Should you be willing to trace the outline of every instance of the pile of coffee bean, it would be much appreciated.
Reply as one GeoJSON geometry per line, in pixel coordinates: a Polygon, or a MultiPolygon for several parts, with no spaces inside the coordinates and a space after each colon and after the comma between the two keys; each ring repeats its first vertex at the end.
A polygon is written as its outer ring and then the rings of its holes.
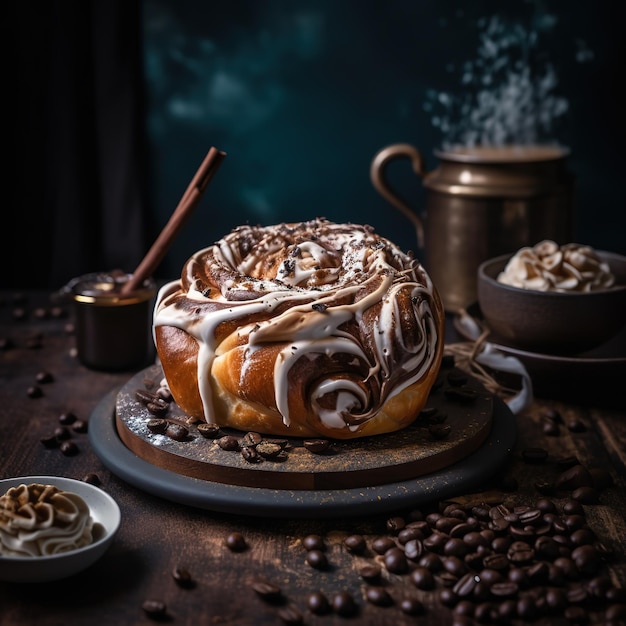
{"type": "MultiPolygon", "coordinates": [[[[362,535],[347,535],[342,546],[349,555],[359,556],[363,601],[384,610],[395,605],[405,614],[418,615],[428,610],[451,611],[455,624],[489,624],[564,618],[569,624],[588,624],[603,609],[605,623],[623,623],[626,619],[626,590],[615,585],[608,574],[608,564],[614,555],[599,540],[587,523],[584,508],[578,500],[568,499],[561,503],[542,497],[531,505],[440,505],[430,512],[415,511],[387,519],[385,533],[367,540],[362,535]],[[406,588],[415,588],[415,595],[407,595],[406,588]]],[[[329,599],[321,590],[313,590],[304,600],[307,610],[317,614],[332,613],[355,616],[361,608],[353,596],[343,589],[329,599]]],[[[265,580],[259,588],[256,580],[251,587],[266,601],[288,606],[289,610],[278,613],[285,623],[298,624],[304,621],[304,611],[299,611],[295,601],[283,597],[279,586],[265,580]]],[[[316,569],[328,569],[325,541],[321,535],[308,535],[302,541],[308,565],[316,569]]]]}
{"type": "MultiPolygon", "coordinates": [[[[227,434],[216,424],[209,424],[194,418],[184,418],[168,417],[173,398],[168,388],[160,385],[155,392],[149,388],[154,386],[153,381],[144,381],[147,388],[137,388],[134,393],[136,400],[143,405],[152,416],[146,423],[147,429],[156,434],[163,434],[174,440],[183,442],[192,440],[190,428],[194,426],[199,434],[206,439],[213,440],[220,449],[229,452],[238,452],[247,463],[254,464],[264,461],[283,462],[287,460],[294,443],[285,438],[267,437],[255,432],[227,434]]],[[[299,445],[312,454],[324,454],[331,451],[331,440],[320,438],[302,439],[299,445]]]]}

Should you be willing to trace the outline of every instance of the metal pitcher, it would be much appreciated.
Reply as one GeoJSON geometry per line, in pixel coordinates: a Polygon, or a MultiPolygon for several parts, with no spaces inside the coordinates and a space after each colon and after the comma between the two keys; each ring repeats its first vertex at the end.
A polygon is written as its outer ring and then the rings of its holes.
{"type": "Polygon", "coordinates": [[[438,169],[426,173],[422,153],[411,144],[395,144],[383,148],[373,159],[370,172],[372,183],[379,193],[413,222],[417,232],[417,243],[423,254],[425,265],[442,298],[446,310],[453,313],[476,302],[477,269],[481,262],[491,257],[514,252],[520,248],[548,238],[564,244],[573,240],[573,177],[567,170],[568,149],[550,145],[489,147],[460,147],[448,150],[437,150],[434,154],[440,161],[438,169]],[[386,177],[386,167],[392,161],[400,158],[409,160],[427,190],[425,210],[420,215],[390,186],[386,177]]]}

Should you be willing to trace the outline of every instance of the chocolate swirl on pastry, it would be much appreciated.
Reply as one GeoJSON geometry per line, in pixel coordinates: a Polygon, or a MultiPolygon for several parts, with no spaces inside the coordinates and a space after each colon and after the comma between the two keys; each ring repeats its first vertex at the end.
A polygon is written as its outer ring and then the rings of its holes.
{"type": "Polygon", "coordinates": [[[164,373],[174,398],[186,413],[220,425],[278,435],[348,438],[398,430],[413,421],[423,406],[437,374],[442,356],[444,312],[436,289],[420,264],[370,228],[318,219],[309,222],[262,227],[241,226],[212,246],[194,254],[186,263],[180,280],[166,285],[159,293],[154,318],[155,338],[164,373]]]}

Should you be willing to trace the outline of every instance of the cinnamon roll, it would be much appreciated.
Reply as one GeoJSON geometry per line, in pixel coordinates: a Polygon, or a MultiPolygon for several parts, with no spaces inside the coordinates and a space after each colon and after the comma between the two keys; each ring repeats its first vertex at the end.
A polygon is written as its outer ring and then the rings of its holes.
{"type": "Polygon", "coordinates": [[[154,311],[154,336],[165,379],[177,404],[189,415],[223,426],[281,436],[317,436],[346,439],[395,431],[408,426],[422,410],[440,367],[444,341],[444,312],[437,290],[419,262],[367,226],[334,223],[321,218],[301,223],[238,227],[214,245],[195,253],[185,264],[180,279],[161,288],[154,311]]]}

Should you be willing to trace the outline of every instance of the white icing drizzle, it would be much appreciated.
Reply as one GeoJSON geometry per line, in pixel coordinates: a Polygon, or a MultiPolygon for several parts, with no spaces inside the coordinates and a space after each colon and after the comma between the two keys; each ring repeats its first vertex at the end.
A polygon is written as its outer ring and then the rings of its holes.
{"type": "Polygon", "coordinates": [[[362,226],[317,220],[309,222],[263,227],[240,227],[212,246],[194,254],[186,264],[180,281],[170,283],[159,291],[153,326],[176,326],[193,336],[199,344],[198,365],[199,390],[207,422],[215,422],[210,371],[220,351],[215,332],[222,323],[242,320],[235,331],[240,342],[245,339],[244,363],[240,375],[242,389],[254,354],[267,346],[283,345],[274,363],[273,376],[275,406],[285,425],[289,425],[289,374],[298,359],[341,358],[349,372],[341,375],[318,373],[319,378],[308,390],[308,402],[322,423],[330,428],[354,430],[375,415],[386,400],[422,378],[429,370],[436,355],[439,339],[433,299],[434,287],[421,265],[390,242],[362,226]]]}

